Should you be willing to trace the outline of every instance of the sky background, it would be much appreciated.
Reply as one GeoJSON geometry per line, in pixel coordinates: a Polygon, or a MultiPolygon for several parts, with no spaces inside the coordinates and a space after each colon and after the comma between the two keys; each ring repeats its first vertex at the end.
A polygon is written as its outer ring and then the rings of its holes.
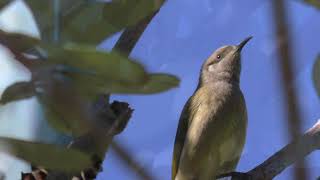
{"type": "MultiPolygon", "coordinates": [[[[289,142],[285,117],[284,106],[275,40],[271,1],[263,0],[168,0],[148,27],[132,52],[131,57],[144,64],[149,72],[165,72],[177,75],[181,80],[180,86],[167,92],[155,95],[142,96],[126,95],[113,95],[111,99],[126,101],[135,109],[133,116],[124,132],[115,138],[126,146],[140,163],[160,179],[169,180],[171,172],[171,160],[175,135],[179,117],[183,106],[196,87],[199,74],[200,66],[213,51],[222,45],[237,44],[249,35],[254,37],[245,48],[242,53],[242,63],[241,86],[247,105],[249,122],[248,126],[247,141],[237,170],[246,171],[256,166],[289,142]]],[[[303,130],[310,128],[320,117],[319,107],[320,103],[312,84],[311,74],[313,64],[320,51],[320,20],[320,11],[295,0],[287,1],[286,6],[288,10],[289,22],[292,38],[294,58],[294,79],[295,87],[299,95],[299,104],[303,121],[303,130]]],[[[0,109],[0,119],[2,123],[0,130],[0,136],[12,136],[27,139],[43,139],[47,140],[58,139],[48,127],[40,132],[41,136],[35,137],[35,123],[45,126],[38,103],[34,99],[30,99],[8,104],[0,109]],[[36,123],[33,117],[39,117],[36,123]]],[[[30,17],[26,20],[28,12],[21,3],[11,7],[11,14],[7,15],[0,14],[0,28],[12,31],[24,27],[24,33],[39,35],[30,17]]],[[[28,79],[30,75],[20,66],[12,61],[5,50],[0,50],[0,67],[2,75],[0,81],[0,93],[10,84],[17,80],[28,79]]],[[[128,170],[114,154],[111,150],[107,155],[103,165],[105,170],[99,174],[98,180],[110,179],[129,180],[139,179],[136,175],[128,170]]],[[[319,176],[320,160],[320,152],[315,152],[308,157],[311,180],[319,176]]],[[[15,171],[20,171],[16,162],[1,164],[4,155],[0,154],[0,170],[4,169],[11,173],[8,179],[16,180],[20,174],[15,171]]],[[[98,46],[102,49],[110,50],[119,36],[119,33],[113,37],[104,41],[98,46]]],[[[280,180],[291,179],[291,169],[289,168],[276,178],[280,180]]]]}

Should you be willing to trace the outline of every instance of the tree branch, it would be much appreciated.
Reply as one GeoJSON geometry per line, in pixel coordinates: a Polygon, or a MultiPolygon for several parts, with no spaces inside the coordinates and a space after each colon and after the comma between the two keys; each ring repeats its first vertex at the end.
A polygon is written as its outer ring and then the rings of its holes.
{"type": "MultiPolygon", "coordinates": [[[[286,101],[285,105],[286,111],[289,134],[291,139],[295,139],[299,136],[302,131],[301,122],[301,115],[299,111],[299,104],[296,91],[293,85],[293,79],[292,52],[290,34],[286,18],[287,14],[285,6],[283,0],[273,0],[273,14],[274,18],[278,49],[279,58],[279,65],[281,69],[281,74],[283,89],[283,96],[285,101],[286,101]]],[[[300,159],[297,163],[294,171],[296,180],[303,180],[308,179],[308,174],[306,171],[307,166],[304,159],[300,159]]],[[[302,146],[297,148],[303,148],[302,146]]]]}
{"type": "Polygon", "coordinates": [[[316,150],[320,149],[320,120],[303,135],[284,147],[258,166],[251,170],[246,173],[240,173],[234,172],[222,175],[217,178],[228,177],[232,177],[232,180],[259,180],[272,179],[282,172],[285,169],[294,163],[301,160],[312,152],[316,150]]]}

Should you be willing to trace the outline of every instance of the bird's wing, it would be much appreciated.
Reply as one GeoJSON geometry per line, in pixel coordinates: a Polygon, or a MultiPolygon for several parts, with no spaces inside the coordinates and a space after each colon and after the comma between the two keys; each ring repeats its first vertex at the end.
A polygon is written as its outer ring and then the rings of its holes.
{"type": "MultiPolygon", "coordinates": [[[[199,89],[188,101],[185,106],[183,110],[180,118],[177,132],[175,142],[173,155],[172,174],[172,180],[174,179],[178,172],[179,166],[181,159],[183,149],[187,148],[191,149],[195,148],[194,145],[198,147],[203,147],[209,139],[211,143],[211,147],[219,147],[224,142],[223,140],[227,139],[233,134],[237,134],[238,129],[245,131],[246,128],[239,128],[240,125],[246,126],[246,115],[245,104],[244,99],[241,93],[233,100],[229,100],[225,103],[221,104],[215,104],[215,106],[211,106],[205,101],[209,99],[210,95],[203,93],[204,89],[199,89]],[[213,129],[200,129],[208,126],[202,124],[204,123],[215,123],[210,125],[212,127],[216,127],[213,129]],[[214,132],[220,136],[210,136],[211,133],[204,133],[199,134],[199,132],[207,131],[214,132]],[[186,140],[187,136],[193,140],[189,142],[186,140]],[[226,121],[226,119],[234,120],[238,119],[238,121],[226,121]],[[226,108],[228,108],[228,112],[229,111],[234,113],[226,113],[226,108]],[[211,121],[203,121],[206,119],[211,119],[211,121]],[[191,142],[198,142],[197,144],[189,143],[191,142]],[[202,120],[203,123],[197,123],[202,120]],[[209,107],[212,110],[208,111],[209,107]]],[[[191,151],[197,154],[206,154],[203,152],[198,152],[204,150],[203,148],[197,148],[196,147],[197,151],[191,151]]],[[[200,158],[195,156],[197,160],[192,162],[201,162],[200,158]]],[[[240,136],[245,135],[245,133],[239,132],[240,136]]],[[[239,142],[242,146],[245,142],[239,142]]]]}
{"type": "Polygon", "coordinates": [[[195,112],[191,110],[194,109],[195,110],[199,108],[195,107],[190,108],[190,106],[198,106],[195,104],[191,105],[190,102],[193,97],[190,97],[183,109],[180,117],[176,135],[174,145],[173,159],[172,166],[172,180],[174,180],[175,177],[177,173],[180,159],[181,154],[185,140],[188,129],[189,124],[191,123],[192,117],[193,117],[195,113],[195,112]]]}

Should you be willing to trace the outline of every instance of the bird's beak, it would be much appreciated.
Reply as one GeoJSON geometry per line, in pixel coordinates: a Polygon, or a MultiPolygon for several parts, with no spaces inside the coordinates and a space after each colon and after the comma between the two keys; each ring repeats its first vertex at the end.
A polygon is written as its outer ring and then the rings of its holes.
{"type": "Polygon", "coordinates": [[[243,48],[253,37],[251,36],[249,37],[248,37],[242,41],[238,46],[237,44],[237,52],[239,52],[240,53],[243,48]]]}

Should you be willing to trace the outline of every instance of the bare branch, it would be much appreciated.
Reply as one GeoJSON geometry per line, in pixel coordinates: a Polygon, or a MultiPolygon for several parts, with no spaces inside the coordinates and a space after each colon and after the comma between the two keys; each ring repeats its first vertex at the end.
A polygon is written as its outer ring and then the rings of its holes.
{"type": "MultiPolygon", "coordinates": [[[[283,89],[284,89],[283,96],[286,103],[287,123],[289,126],[289,134],[291,139],[296,139],[302,131],[301,124],[301,115],[299,112],[297,94],[293,86],[293,78],[292,57],[291,42],[286,16],[287,15],[283,0],[273,0],[274,20],[276,24],[276,33],[277,39],[278,51],[280,58],[279,65],[281,69],[283,89]]],[[[306,170],[307,166],[303,159],[300,159],[297,163],[295,167],[295,176],[297,180],[301,180],[308,179],[306,170]]],[[[296,147],[299,148],[304,148],[302,147],[296,147]]]]}
{"type": "Polygon", "coordinates": [[[306,132],[303,136],[299,137],[295,140],[277,152],[261,164],[253,169],[246,173],[240,173],[234,172],[222,175],[217,178],[228,177],[232,177],[233,180],[259,180],[272,179],[282,172],[285,169],[294,163],[302,159],[309,154],[314,151],[320,149],[320,119],[315,125],[306,132]]]}

